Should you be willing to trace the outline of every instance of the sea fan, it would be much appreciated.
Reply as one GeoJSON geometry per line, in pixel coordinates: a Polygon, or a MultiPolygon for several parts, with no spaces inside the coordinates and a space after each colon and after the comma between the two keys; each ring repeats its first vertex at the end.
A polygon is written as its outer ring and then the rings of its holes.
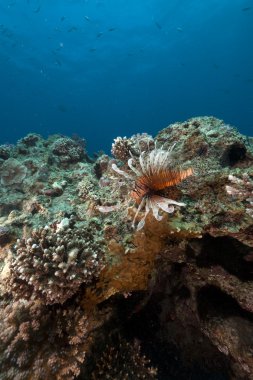
{"type": "Polygon", "coordinates": [[[185,170],[178,170],[172,169],[172,152],[174,145],[167,151],[161,148],[156,148],[150,152],[142,152],[137,160],[133,157],[128,160],[128,165],[134,174],[130,174],[118,168],[116,164],[112,164],[112,169],[119,174],[124,176],[127,180],[131,181],[133,185],[133,189],[131,193],[131,197],[138,205],[137,211],[133,220],[132,226],[135,227],[136,218],[141,210],[145,208],[145,212],[143,217],[139,222],[137,226],[137,230],[142,229],[145,224],[146,217],[151,210],[155,218],[159,221],[163,218],[159,214],[159,209],[160,209],[168,213],[173,213],[175,208],[174,206],[185,206],[184,203],[173,200],[161,195],[160,192],[168,187],[176,185],[193,173],[192,167],[185,170]]]}

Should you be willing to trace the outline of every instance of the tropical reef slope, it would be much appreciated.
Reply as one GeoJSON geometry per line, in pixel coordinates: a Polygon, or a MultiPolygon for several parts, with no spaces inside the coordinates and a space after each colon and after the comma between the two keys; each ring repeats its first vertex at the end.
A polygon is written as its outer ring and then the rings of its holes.
{"type": "MultiPolygon", "coordinates": [[[[85,142],[77,137],[54,135],[45,140],[38,134],[29,134],[14,145],[0,145],[0,292],[1,296],[0,327],[0,379],[85,379],[114,378],[116,365],[110,362],[116,351],[123,362],[127,356],[128,368],[119,376],[129,379],[173,378],[173,372],[166,368],[167,378],[163,373],[163,365],[149,352],[151,363],[144,355],[147,342],[143,336],[129,336],[131,321],[141,320],[143,329],[148,328],[154,346],[173,345],[180,355],[182,366],[197,364],[210,372],[218,370],[224,378],[253,379],[253,177],[253,139],[242,135],[223,121],[210,117],[197,117],[182,123],[173,124],[163,130],[154,138],[145,134],[116,138],[112,146],[112,157],[101,153],[91,160],[85,149],[85,142]],[[164,211],[144,208],[136,215],[136,185],[141,159],[158,149],[161,156],[171,150],[169,165],[175,170],[191,174],[183,181],[148,195],[178,202],[164,211]],[[102,341],[105,348],[104,357],[96,356],[96,348],[102,341]],[[156,327],[149,328],[148,314],[156,321],[156,327]],[[136,344],[136,358],[129,347],[136,344]],[[127,310],[126,316],[121,313],[122,308],[127,310]]],[[[161,165],[162,158],[154,162],[161,165]]]]}

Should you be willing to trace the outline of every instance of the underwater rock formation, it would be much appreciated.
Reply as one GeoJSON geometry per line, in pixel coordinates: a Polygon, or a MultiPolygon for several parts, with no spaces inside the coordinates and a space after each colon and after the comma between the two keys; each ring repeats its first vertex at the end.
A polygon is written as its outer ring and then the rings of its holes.
{"type": "MultiPolygon", "coordinates": [[[[1,379],[75,379],[84,368],[86,353],[96,352],[96,340],[87,338],[96,325],[96,334],[106,337],[105,327],[108,320],[108,306],[117,314],[124,303],[133,306],[128,314],[118,318],[112,328],[115,332],[151,306],[155,311],[157,320],[156,330],[148,333],[163,336],[159,344],[172,342],[181,354],[181,360],[193,366],[200,361],[216,370],[226,369],[222,379],[253,379],[253,220],[252,216],[253,180],[253,139],[242,135],[233,128],[212,117],[197,117],[182,123],[175,123],[161,131],[154,139],[144,133],[127,138],[115,138],[112,149],[113,157],[102,154],[93,162],[88,158],[81,140],[55,135],[45,140],[40,135],[30,134],[22,139],[13,147],[0,146],[0,172],[2,184],[0,188],[0,270],[0,313],[1,317],[0,346],[1,379]],[[152,196],[158,196],[186,205],[170,213],[159,211],[159,217],[150,210],[140,211],[136,218],[136,225],[145,217],[145,226],[139,231],[131,226],[138,207],[133,192],[140,183],[127,178],[134,169],[137,173],[141,157],[156,149],[166,152],[173,146],[169,166],[181,171],[192,168],[193,174],[176,185],[152,190],[152,196]],[[19,170],[9,171],[10,178],[19,172],[22,186],[17,189],[17,181],[6,181],[9,162],[14,162],[19,170]],[[131,304],[136,294],[142,295],[138,302],[131,304]],[[120,175],[113,170],[115,166],[127,176],[120,175]],[[79,325],[82,331],[80,335],[74,331],[79,325]]],[[[151,366],[158,367],[158,378],[166,378],[151,352],[151,366]]],[[[99,366],[107,371],[102,361],[99,366]]]]}

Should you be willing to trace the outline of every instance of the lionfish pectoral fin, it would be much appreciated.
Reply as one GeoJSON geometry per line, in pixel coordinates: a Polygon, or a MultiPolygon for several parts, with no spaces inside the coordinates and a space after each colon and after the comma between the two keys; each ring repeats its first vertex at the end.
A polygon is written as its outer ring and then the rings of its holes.
{"type": "Polygon", "coordinates": [[[159,214],[159,206],[157,202],[151,197],[149,200],[150,206],[152,210],[153,215],[157,221],[161,221],[163,217],[160,215],[159,214]]]}
{"type": "Polygon", "coordinates": [[[144,197],[138,207],[133,220],[132,224],[132,228],[135,228],[135,225],[136,219],[140,211],[144,205],[146,201],[146,200],[144,197]]]}
{"type": "Polygon", "coordinates": [[[138,231],[140,230],[144,227],[145,223],[146,217],[150,210],[150,208],[149,204],[148,199],[143,198],[146,200],[145,209],[145,213],[143,217],[138,224],[136,230],[138,231]]]}

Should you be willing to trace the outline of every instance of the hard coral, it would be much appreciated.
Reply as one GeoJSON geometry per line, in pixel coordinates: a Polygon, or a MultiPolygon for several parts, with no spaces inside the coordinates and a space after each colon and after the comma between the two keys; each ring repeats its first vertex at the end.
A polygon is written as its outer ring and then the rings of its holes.
{"type": "Polygon", "coordinates": [[[8,158],[3,164],[0,169],[1,180],[1,184],[5,186],[10,186],[14,184],[18,184],[22,183],[27,173],[27,168],[23,165],[17,160],[13,158],[8,158]]]}
{"type": "Polygon", "coordinates": [[[86,354],[92,341],[94,332],[103,322],[107,316],[108,311],[88,314],[79,305],[78,300],[73,300],[70,304],[62,306],[60,305],[48,306],[42,305],[36,301],[30,301],[20,300],[15,302],[9,301],[8,305],[0,305],[0,380],[10,379],[21,380],[31,379],[42,380],[72,380],[79,374],[81,366],[85,359],[86,354]]]}
{"type": "Polygon", "coordinates": [[[160,194],[160,192],[170,186],[176,185],[184,179],[193,174],[191,167],[185,170],[179,170],[172,168],[172,160],[171,156],[172,148],[167,151],[160,149],[155,149],[150,152],[142,152],[139,157],[138,161],[132,157],[132,158],[128,160],[128,165],[134,174],[134,175],[128,173],[121,170],[114,164],[112,165],[112,169],[132,182],[133,189],[131,193],[132,199],[139,205],[133,221],[133,227],[134,227],[136,219],[140,211],[145,207],[145,213],[143,217],[137,225],[137,230],[142,229],[145,224],[146,217],[151,210],[155,218],[159,221],[163,218],[159,214],[159,209],[160,209],[168,213],[174,213],[174,205],[181,206],[185,206],[185,204],[165,197],[160,194]]]}
{"type": "Polygon", "coordinates": [[[63,303],[77,292],[81,284],[90,284],[99,274],[103,266],[103,244],[101,239],[94,240],[94,232],[91,227],[81,228],[70,228],[67,223],[63,222],[56,226],[47,226],[38,230],[33,231],[30,237],[19,240],[14,248],[13,256],[11,264],[11,274],[9,280],[8,287],[15,298],[36,298],[40,299],[47,304],[59,303],[63,303]]]}
{"type": "Polygon", "coordinates": [[[19,139],[18,144],[23,144],[28,147],[30,147],[35,146],[39,139],[41,139],[41,136],[37,134],[33,133],[29,133],[29,134],[20,140],[19,139]]]}
{"type": "Polygon", "coordinates": [[[55,141],[52,147],[52,153],[57,156],[58,156],[61,163],[75,163],[82,160],[82,157],[83,159],[85,153],[83,147],[77,142],[72,139],[63,137],[64,138],[60,138],[55,141]]]}
{"type": "Polygon", "coordinates": [[[150,361],[145,356],[141,354],[140,344],[136,340],[132,345],[124,339],[120,337],[117,342],[113,342],[105,347],[100,357],[95,364],[95,367],[91,375],[92,380],[114,379],[121,380],[134,380],[138,379],[149,380],[153,380],[157,379],[157,369],[151,366],[150,365],[150,361]]]}
{"type": "Polygon", "coordinates": [[[2,145],[0,145],[0,158],[4,160],[9,159],[14,149],[14,146],[6,144],[2,145]]]}
{"type": "Polygon", "coordinates": [[[117,137],[114,141],[112,145],[111,152],[115,158],[116,158],[124,162],[125,161],[131,157],[131,154],[138,155],[142,152],[148,150],[146,149],[154,148],[154,142],[153,137],[145,133],[141,134],[138,134],[134,135],[130,138],[124,137],[117,137]]]}
{"type": "Polygon", "coordinates": [[[9,242],[11,238],[11,232],[10,228],[6,226],[1,226],[0,224],[0,246],[2,246],[9,242]]]}
{"type": "Polygon", "coordinates": [[[241,179],[231,174],[228,178],[232,184],[232,186],[228,185],[226,186],[226,190],[228,194],[232,196],[233,198],[246,202],[247,206],[246,207],[246,213],[252,217],[253,217],[253,177],[248,175],[247,173],[244,173],[241,179]]]}

